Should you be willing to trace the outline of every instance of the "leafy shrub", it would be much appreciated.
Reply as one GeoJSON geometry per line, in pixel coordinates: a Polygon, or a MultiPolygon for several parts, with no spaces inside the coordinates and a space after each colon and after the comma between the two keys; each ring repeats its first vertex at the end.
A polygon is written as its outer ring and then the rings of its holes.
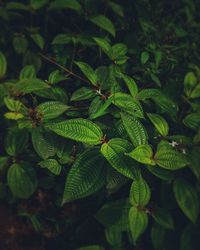
{"type": "Polygon", "coordinates": [[[136,1],[58,0],[29,0],[25,1],[0,1],[0,18],[1,22],[0,39],[0,104],[1,120],[0,197],[3,202],[18,209],[18,215],[27,217],[37,232],[43,233],[45,223],[49,222],[56,233],[53,238],[59,249],[77,249],[81,250],[114,249],[135,249],[176,249],[187,250],[198,249],[199,230],[200,130],[200,115],[199,20],[199,2],[194,0],[176,1],[172,4],[168,1],[136,1]],[[59,219],[52,213],[31,212],[32,209],[22,208],[21,203],[25,200],[34,202],[40,192],[46,192],[51,195],[51,207],[61,213],[72,204],[80,209],[77,215],[67,213],[64,219],[59,219]],[[67,240],[63,235],[66,229],[71,232],[67,240]],[[89,235],[94,230],[94,236],[89,235]]]}

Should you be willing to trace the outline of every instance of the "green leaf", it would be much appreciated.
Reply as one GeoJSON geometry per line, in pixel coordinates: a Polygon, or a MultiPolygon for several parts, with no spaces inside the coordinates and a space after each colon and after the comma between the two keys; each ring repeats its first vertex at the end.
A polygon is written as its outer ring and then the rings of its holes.
{"type": "Polygon", "coordinates": [[[13,156],[14,156],[24,151],[25,148],[27,144],[28,140],[28,131],[24,129],[18,130],[20,129],[16,129],[14,130],[9,130],[5,138],[5,149],[8,155],[13,156]]]}
{"type": "Polygon", "coordinates": [[[46,89],[50,87],[50,86],[43,81],[39,79],[35,78],[31,78],[33,79],[28,79],[22,80],[15,84],[15,88],[14,86],[15,91],[17,91],[21,93],[26,94],[36,91],[46,89]]]}
{"type": "Polygon", "coordinates": [[[18,120],[23,118],[25,116],[23,114],[16,112],[8,112],[4,114],[5,118],[12,120],[18,120]]]}
{"type": "Polygon", "coordinates": [[[95,145],[100,144],[103,136],[103,134],[100,128],[94,123],[88,120],[80,118],[76,118],[78,119],[73,119],[60,122],[56,123],[48,124],[47,127],[59,135],[73,140],[95,145]]]}
{"type": "Polygon", "coordinates": [[[186,116],[183,120],[184,125],[190,128],[195,130],[199,129],[200,123],[200,112],[198,113],[191,113],[186,116]]]}
{"type": "Polygon", "coordinates": [[[106,16],[102,15],[97,15],[92,17],[91,16],[90,21],[93,23],[104,30],[105,30],[110,33],[114,38],[115,36],[115,32],[116,34],[115,28],[113,24],[110,19],[109,20],[106,16]]]}
{"type": "Polygon", "coordinates": [[[129,224],[132,237],[135,245],[139,237],[143,234],[146,229],[148,225],[148,218],[147,214],[143,211],[141,210],[137,210],[139,209],[135,207],[131,207],[129,211],[129,224]]]}
{"type": "Polygon", "coordinates": [[[154,211],[152,215],[155,221],[162,226],[167,229],[174,229],[174,222],[172,217],[168,211],[166,209],[162,208],[156,208],[156,210],[154,211]]]}
{"type": "Polygon", "coordinates": [[[65,111],[69,109],[69,106],[66,105],[60,102],[56,101],[48,101],[50,102],[45,102],[40,104],[36,109],[38,113],[40,113],[42,115],[42,119],[47,120],[53,119],[59,116],[65,112],[65,111]]]}
{"type": "Polygon", "coordinates": [[[8,171],[7,177],[8,185],[12,192],[14,196],[15,196],[18,198],[26,199],[30,197],[33,194],[37,187],[37,180],[35,170],[30,166],[26,163],[16,163],[12,165],[11,165],[8,171]]]}
{"type": "Polygon", "coordinates": [[[86,246],[76,249],[77,250],[104,250],[104,248],[98,245],[88,245],[90,246],[86,246]]]}
{"type": "Polygon", "coordinates": [[[144,89],[140,91],[137,95],[137,99],[139,100],[143,100],[143,101],[147,99],[152,99],[156,97],[159,97],[160,95],[160,91],[157,89],[144,89]]]}
{"type": "Polygon", "coordinates": [[[129,178],[135,178],[136,174],[136,170],[134,166],[134,161],[132,164],[129,160],[127,156],[125,156],[125,152],[126,152],[130,151],[132,147],[130,143],[126,140],[119,138],[115,138],[110,140],[106,143],[102,144],[101,148],[101,152],[103,155],[114,169],[115,169],[120,173],[129,178]]]}
{"type": "Polygon", "coordinates": [[[98,96],[99,97],[94,98],[89,108],[89,118],[92,119],[92,120],[102,116],[108,113],[108,111],[107,111],[112,102],[112,98],[110,98],[104,101],[105,100],[100,100],[102,99],[98,96]]]}
{"type": "Polygon", "coordinates": [[[197,84],[197,78],[194,73],[195,72],[189,72],[185,75],[184,82],[184,91],[189,98],[193,90],[197,84]]]}
{"type": "Polygon", "coordinates": [[[93,85],[97,85],[97,77],[94,70],[91,67],[91,66],[84,62],[76,62],[76,65],[80,68],[83,73],[89,80],[93,85]]]}
{"type": "Polygon", "coordinates": [[[21,109],[23,105],[20,101],[7,97],[5,97],[4,100],[4,102],[6,106],[10,111],[19,112],[21,109]]]}
{"type": "Polygon", "coordinates": [[[55,155],[56,153],[56,141],[55,137],[52,133],[42,130],[39,126],[38,128],[34,128],[32,131],[32,141],[33,147],[34,149],[41,158],[45,160],[46,159],[55,155]]]}
{"type": "Polygon", "coordinates": [[[113,94],[113,101],[112,101],[114,105],[115,105],[121,109],[125,111],[131,115],[135,115],[137,117],[142,118],[144,117],[142,108],[139,102],[131,96],[127,94],[120,92],[113,94]]]}
{"type": "Polygon", "coordinates": [[[72,37],[67,34],[59,34],[55,36],[52,42],[52,45],[57,45],[68,44],[72,42],[72,37]]]}
{"type": "Polygon", "coordinates": [[[30,36],[37,46],[42,50],[44,49],[45,42],[44,39],[39,33],[34,33],[36,34],[31,34],[30,36]]]}
{"type": "Polygon", "coordinates": [[[169,129],[168,123],[166,121],[163,117],[157,114],[149,113],[147,113],[147,115],[150,120],[161,135],[165,137],[166,136],[168,135],[169,129]]]}
{"type": "Polygon", "coordinates": [[[105,53],[109,56],[110,59],[112,59],[112,48],[108,42],[108,41],[102,38],[94,37],[93,38],[94,40],[97,44],[104,52],[105,53]]]}
{"type": "Polygon", "coordinates": [[[24,35],[19,35],[21,36],[15,36],[13,40],[13,46],[15,50],[16,53],[19,54],[24,54],[27,50],[28,46],[28,42],[24,35]]]}
{"type": "Polygon", "coordinates": [[[135,147],[139,146],[140,145],[147,144],[147,140],[148,138],[147,133],[144,127],[136,117],[127,115],[128,114],[122,113],[121,112],[121,116],[123,123],[123,124],[131,140],[131,141],[135,147]]]}
{"type": "Polygon", "coordinates": [[[34,65],[27,65],[25,66],[24,66],[20,72],[20,77],[19,75],[20,80],[24,80],[37,78],[36,77],[36,71],[34,65]]]}
{"type": "Polygon", "coordinates": [[[119,232],[117,229],[113,228],[106,228],[104,232],[105,232],[105,236],[107,241],[109,244],[110,245],[115,248],[117,249],[121,249],[120,248],[122,244],[122,232],[119,232]]]}
{"type": "Polygon", "coordinates": [[[58,83],[67,79],[68,78],[64,75],[58,70],[53,70],[55,71],[51,72],[48,78],[48,82],[52,84],[54,84],[58,83]]]}
{"type": "Polygon", "coordinates": [[[104,159],[103,158],[96,149],[92,149],[86,151],[79,156],[74,163],[67,176],[64,191],[62,204],[73,201],[74,200],[86,197],[94,193],[100,189],[105,183],[105,179],[104,162],[103,164],[104,159]]]}
{"type": "Polygon", "coordinates": [[[112,10],[114,12],[118,15],[122,17],[124,17],[124,14],[122,6],[118,4],[113,1],[109,1],[108,4],[108,5],[112,10]]]}
{"type": "Polygon", "coordinates": [[[31,0],[30,3],[31,7],[35,10],[37,10],[41,8],[50,1],[48,0],[31,0]]]}
{"type": "Polygon", "coordinates": [[[141,53],[141,59],[140,57],[141,64],[146,64],[149,59],[149,55],[150,56],[148,52],[146,51],[145,51],[141,53]]]}
{"type": "Polygon", "coordinates": [[[200,84],[198,84],[193,90],[190,95],[189,97],[193,99],[198,98],[200,97],[200,84]]]}
{"type": "Polygon", "coordinates": [[[130,191],[129,197],[130,203],[134,206],[139,207],[137,206],[143,207],[147,205],[149,201],[151,196],[151,192],[149,186],[145,180],[141,177],[139,178],[134,180],[131,186],[130,191]]]}
{"type": "Polygon", "coordinates": [[[199,202],[199,198],[197,193],[193,186],[190,183],[184,179],[180,178],[179,178],[175,180],[173,185],[173,189],[176,200],[180,208],[187,217],[194,223],[196,222],[199,214],[200,205],[199,202]]]}
{"type": "Polygon", "coordinates": [[[0,79],[1,79],[5,76],[7,69],[7,61],[5,56],[0,50],[0,79]]]}
{"type": "Polygon", "coordinates": [[[153,158],[153,153],[152,149],[150,145],[141,145],[137,147],[131,152],[126,154],[127,155],[139,162],[142,163],[150,165],[155,165],[155,162],[153,158]]]}
{"type": "Polygon", "coordinates": [[[130,207],[130,203],[129,203],[128,199],[119,199],[121,200],[114,201],[104,204],[96,214],[95,216],[97,220],[107,228],[109,227],[111,229],[116,229],[120,232],[127,231],[129,230],[128,219],[128,215],[130,207]]]}
{"type": "Polygon", "coordinates": [[[157,250],[163,249],[165,247],[166,243],[165,238],[166,240],[166,233],[167,233],[166,229],[159,225],[159,224],[156,223],[152,226],[151,231],[151,239],[154,249],[157,250]]]}
{"type": "Polygon", "coordinates": [[[52,2],[51,1],[49,8],[49,10],[59,9],[63,9],[67,8],[72,9],[76,11],[80,11],[82,8],[80,4],[77,0],[56,0],[52,2]]]}
{"type": "Polygon", "coordinates": [[[60,175],[61,169],[62,168],[60,164],[56,161],[58,160],[52,159],[49,159],[42,161],[38,163],[42,168],[46,168],[51,172],[56,175],[60,175]]]}
{"type": "Polygon", "coordinates": [[[134,79],[124,74],[123,73],[122,77],[126,84],[128,88],[131,95],[135,98],[137,96],[138,92],[138,88],[136,83],[134,79]]]}
{"type": "Polygon", "coordinates": [[[168,142],[165,143],[161,142],[158,146],[157,151],[154,157],[155,162],[161,167],[170,170],[177,170],[182,168],[188,165],[188,161],[185,155],[181,153],[174,149],[172,148],[174,147],[170,146],[168,142]]]}

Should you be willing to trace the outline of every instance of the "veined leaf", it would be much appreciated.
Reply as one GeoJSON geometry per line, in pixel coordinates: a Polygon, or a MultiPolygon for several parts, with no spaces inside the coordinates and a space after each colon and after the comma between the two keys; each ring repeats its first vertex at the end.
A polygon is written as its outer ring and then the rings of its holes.
{"type": "Polygon", "coordinates": [[[121,112],[121,116],[123,123],[123,124],[131,140],[131,141],[135,147],[136,147],[143,144],[147,144],[147,140],[148,138],[147,133],[144,127],[137,118],[133,116],[129,116],[128,114],[122,113],[121,112]]]}
{"type": "Polygon", "coordinates": [[[167,136],[169,131],[169,127],[168,124],[165,119],[161,116],[157,114],[149,113],[147,113],[147,115],[155,127],[162,136],[167,136]]]}
{"type": "Polygon", "coordinates": [[[48,132],[48,133],[40,128],[34,128],[32,131],[32,141],[33,147],[39,156],[44,160],[55,155],[56,153],[56,143],[55,136],[51,135],[53,134],[48,132]]]}
{"type": "Polygon", "coordinates": [[[104,166],[103,162],[104,160],[103,158],[96,149],[91,149],[93,150],[88,150],[81,154],[74,163],[68,174],[65,185],[62,204],[91,195],[92,194],[99,190],[105,183],[105,171],[103,170],[104,166]]]}
{"type": "Polygon", "coordinates": [[[73,140],[82,142],[95,145],[100,144],[103,136],[103,134],[100,128],[94,123],[88,120],[80,118],[76,118],[78,119],[73,119],[60,122],[56,123],[48,124],[47,127],[51,130],[59,135],[73,140]]]}
{"type": "Polygon", "coordinates": [[[116,229],[120,232],[127,231],[128,231],[129,227],[128,222],[128,215],[130,207],[130,203],[129,203],[128,199],[122,199],[115,201],[104,204],[100,209],[95,216],[97,220],[107,228],[116,229]]]}
{"type": "Polygon", "coordinates": [[[1,51],[0,53],[0,79],[1,79],[5,76],[7,69],[7,61],[5,56],[1,51]]]}
{"type": "Polygon", "coordinates": [[[165,209],[161,208],[156,208],[155,213],[154,211],[152,215],[155,221],[162,226],[167,229],[174,229],[174,222],[172,217],[169,212],[165,209]]]}
{"type": "Polygon", "coordinates": [[[135,178],[136,174],[136,170],[134,164],[134,162],[129,161],[128,157],[126,155],[125,157],[125,152],[129,152],[130,151],[132,147],[130,143],[126,140],[118,138],[115,138],[110,140],[109,139],[108,143],[104,143],[101,147],[101,152],[113,168],[117,170],[120,173],[124,175],[129,178],[135,178]]]}
{"type": "Polygon", "coordinates": [[[52,84],[56,84],[67,79],[67,78],[68,77],[63,74],[58,70],[56,70],[52,71],[49,75],[48,80],[48,82],[52,84]]]}
{"type": "Polygon", "coordinates": [[[24,149],[28,141],[28,131],[24,129],[19,130],[15,129],[17,130],[9,130],[5,138],[5,149],[8,155],[14,156],[22,152],[23,152],[24,149]]]}
{"type": "Polygon", "coordinates": [[[142,163],[150,165],[155,165],[155,162],[153,158],[153,153],[152,149],[150,145],[141,145],[137,147],[131,152],[126,154],[129,156],[139,162],[142,163]]]}
{"type": "Polygon", "coordinates": [[[19,75],[20,80],[35,79],[36,77],[36,71],[34,65],[28,65],[24,66],[20,72],[20,77],[19,75]]]}
{"type": "Polygon", "coordinates": [[[187,181],[181,178],[179,178],[175,180],[173,185],[173,189],[176,200],[180,208],[187,217],[194,223],[195,223],[198,217],[200,208],[199,199],[198,195],[196,191],[192,185],[187,181]]]}
{"type": "Polygon", "coordinates": [[[131,95],[135,98],[137,96],[138,92],[138,88],[136,83],[134,79],[124,74],[123,73],[122,77],[126,84],[128,88],[131,95]]]}
{"type": "Polygon", "coordinates": [[[9,168],[7,176],[8,185],[14,195],[15,196],[19,198],[26,199],[30,197],[36,189],[37,187],[37,180],[35,172],[35,170],[30,166],[26,163],[15,163],[9,168]]]}
{"type": "Polygon", "coordinates": [[[15,91],[22,92],[20,93],[26,94],[36,91],[49,88],[50,86],[43,81],[39,79],[35,78],[31,79],[28,79],[22,80],[15,84],[15,88],[14,86],[15,91]]]}
{"type": "Polygon", "coordinates": [[[83,87],[79,89],[74,92],[71,97],[71,101],[76,101],[87,100],[92,98],[96,95],[94,91],[95,90],[90,89],[92,88],[83,87]]]}
{"type": "Polygon", "coordinates": [[[157,89],[144,89],[140,91],[137,95],[137,99],[139,100],[143,100],[143,101],[147,99],[152,99],[156,96],[159,96],[160,95],[160,91],[157,89]]]}
{"type": "Polygon", "coordinates": [[[131,96],[127,94],[120,92],[113,94],[113,104],[120,108],[121,109],[125,111],[131,115],[134,115],[140,118],[142,118],[144,117],[142,108],[139,102],[131,96]]]}
{"type": "Polygon", "coordinates": [[[129,197],[130,203],[135,206],[137,207],[138,206],[143,207],[147,205],[149,201],[151,196],[151,192],[149,186],[145,180],[141,177],[139,178],[134,180],[131,186],[129,197]]]}
{"type": "Polygon", "coordinates": [[[19,112],[23,105],[20,101],[7,97],[5,97],[4,100],[4,102],[7,108],[11,111],[15,112],[19,112]]]}
{"type": "Polygon", "coordinates": [[[115,248],[115,247],[119,249],[122,245],[122,232],[119,232],[118,230],[114,228],[108,228],[110,227],[106,228],[104,232],[105,232],[105,236],[107,241],[109,244],[110,245],[115,248]]]}
{"type": "Polygon", "coordinates": [[[139,237],[143,234],[146,229],[148,225],[148,218],[147,214],[143,211],[135,207],[131,207],[129,211],[129,224],[132,237],[135,245],[139,237]]]}
{"type": "Polygon", "coordinates": [[[200,112],[198,113],[191,113],[186,116],[183,120],[184,125],[192,129],[197,130],[200,126],[200,112]]]}
{"type": "Polygon", "coordinates": [[[114,37],[115,37],[115,32],[116,34],[115,28],[113,24],[110,19],[109,20],[106,16],[102,15],[97,15],[92,17],[91,16],[90,21],[93,23],[103,29],[107,31],[114,37]]]}
{"type": "Polygon", "coordinates": [[[107,42],[108,41],[102,38],[94,37],[93,38],[94,40],[98,45],[104,52],[105,53],[106,53],[111,60],[112,57],[112,49],[111,45],[107,42]]]}
{"type": "Polygon", "coordinates": [[[97,85],[97,76],[95,72],[91,67],[91,66],[84,62],[76,62],[76,65],[80,68],[83,73],[89,80],[93,85],[97,85]]]}
{"type": "Polygon", "coordinates": [[[188,161],[185,155],[177,151],[170,146],[169,143],[166,142],[166,143],[161,142],[158,146],[157,151],[154,157],[155,162],[161,167],[166,168],[164,169],[175,170],[180,169],[188,165],[188,161]]]}
{"type": "Polygon", "coordinates": [[[53,119],[59,116],[65,112],[65,111],[69,109],[69,106],[66,105],[60,102],[56,101],[48,101],[50,102],[45,102],[40,104],[36,109],[42,116],[42,117],[44,120],[48,120],[53,119]]]}
{"type": "Polygon", "coordinates": [[[56,175],[60,175],[61,169],[62,168],[60,164],[54,159],[49,159],[42,161],[38,163],[42,168],[46,168],[51,172],[56,175]]]}

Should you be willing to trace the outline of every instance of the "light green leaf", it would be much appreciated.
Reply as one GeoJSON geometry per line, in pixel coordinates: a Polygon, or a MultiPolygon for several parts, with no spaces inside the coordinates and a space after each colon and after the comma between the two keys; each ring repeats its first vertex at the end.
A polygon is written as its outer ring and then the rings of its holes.
{"type": "Polygon", "coordinates": [[[143,112],[143,110],[139,102],[130,95],[120,92],[113,94],[113,101],[112,101],[114,105],[115,105],[121,109],[125,111],[131,115],[134,115],[140,118],[142,118],[144,117],[143,112]]]}
{"type": "Polygon", "coordinates": [[[137,118],[133,116],[129,116],[129,115],[125,113],[121,113],[121,117],[123,122],[123,124],[131,140],[131,141],[135,147],[139,146],[140,145],[147,144],[147,140],[148,138],[147,133],[144,127],[137,118]]]}
{"type": "Polygon", "coordinates": [[[4,102],[6,106],[10,111],[19,112],[21,109],[23,105],[20,101],[13,99],[14,98],[5,97],[4,100],[4,102]]]}
{"type": "Polygon", "coordinates": [[[94,70],[91,67],[91,66],[84,62],[76,62],[76,65],[80,68],[83,73],[89,80],[93,85],[97,85],[97,75],[96,75],[94,70]]]}
{"type": "Polygon", "coordinates": [[[19,75],[20,80],[24,80],[37,78],[36,77],[36,71],[34,65],[27,65],[25,66],[24,66],[20,72],[20,77],[19,75]]]}
{"type": "Polygon", "coordinates": [[[106,16],[102,15],[97,15],[92,17],[91,16],[90,21],[93,23],[103,29],[107,31],[114,37],[115,37],[115,32],[116,34],[115,28],[113,24],[110,19],[109,20],[106,16]]]}
{"type": "Polygon", "coordinates": [[[147,113],[147,117],[148,116],[150,120],[158,131],[162,136],[167,136],[169,131],[169,127],[168,124],[165,119],[161,116],[157,114],[149,113],[147,113]]]}
{"type": "Polygon", "coordinates": [[[129,224],[132,237],[135,245],[139,237],[143,234],[146,229],[148,225],[148,218],[147,214],[143,211],[135,207],[131,207],[129,211],[129,224]]]}
{"type": "Polygon", "coordinates": [[[126,140],[119,138],[115,138],[110,140],[106,143],[102,144],[101,148],[101,152],[103,155],[114,169],[115,169],[120,173],[129,178],[135,178],[136,174],[136,170],[134,164],[134,162],[129,161],[128,157],[126,155],[125,157],[125,152],[129,152],[130,151],[132,147],[130,143],[126,140]]]}
{"type": "Polygon", "coordinates": [[[39,79],[35,78],[31,78],[33,79],[28,79],[22,80],[15,84],[15,88],[14,86],[15,91],[17,91],[21,93],[26,94],[36,91],[46,89],[50,87],[50,86],[43,81],[39,79]]]}
{"type": "Polygon", "coordinates": [[[139,178],[134,180],[131,186],[130,190],[129,199],[131,204],[137,207],[138,206],[143,207],[147,205],[149,201],[151,196],[151,192],[149,186],[145,180],[141,177],[139,178]]]}
{"type": "Polygon", "coordinates": [[[50,102],[46,102],[42,103],[36,108],[37,112],[41,114],[42,115],[42,119],[47,120],[53,119],[59,116],[64,113],[64,112],[70,108],[70,107],[60,102],[56,101],[48,101],[50,102]]]}
{"type": "Polygon", "coordinates": [[[4,114],[5,118],[12,120],[18,120],[23,118],[25,116],[23,114],[16,112],[8,112],[4,114]]]}
{"type": "Polygon", "coordinates": [[[103,134],[100,128],[94,123],[88,120],[80,118],[76,118],[78,119],[73,119],[60,122],[56,123],[48,124],[47,127],[59,135],[73,140],[95,145],[100,144],[103,137],[103,134]]]}
{"type": "Polygon", "coordinates": [[[34,169],[26,163],[16,163],[12,165],[11,165],[8,171],[7,176],[8,185],[12,192],[14,196],[15,196],[18,198],[26,199],[30,197],[33,194],[37,187],[37,179],[36,174],[34,169]]]}
{"type": "Polygon", "coordinates": [[[56,161],[58,160],[52,159],[49,159],[42,161],[38,163],[42,168],[46,168],[51,172],[56,175],[60,175],[61,169],[62,168],[60,164],[56,161]]]}
{"type": "Polygon", "coordinates": [[[155,165],[155,162],[153,158],[153,153],[152,149],[150,145],[141,145],[137,147],[131,152],[126,154],[129,156],[139,162],[142,163],[150,165],[155,165]]]}
{"type": "Polygon", "coordinates": [[[66,180],[62,204],[73,201],[74,200],[86,197],[94,193],[100,189],[105,183],[104,159],[103,158],[99,153],[99,151],[95,149],[91,149],[93,150],[88,150],[83,153],[77,158],[69,172],[66,180]]]}
{"type": "Polygon", "coordinates": [[[175,180],[173,185],[173,189],[176,200],[180,208],[187,217],[194,223],[196,222],[199,214],[200,205],[199,202],[199,198],[197,193],[193,186],[187,181],[181,178],[179,178],[175,180]]]}
{"type": "Polygon", "coordinates": [[[180,169],[188,165],[188,161],[185,155],[181,153],[174,149],[172,148],[174,147],[170,146],[168,142],[164,143],[161,140],[161,142],[158,146],[157,151],[154,157],[155,162],[161,167],[170,170],[175,170],[180,169]]]}

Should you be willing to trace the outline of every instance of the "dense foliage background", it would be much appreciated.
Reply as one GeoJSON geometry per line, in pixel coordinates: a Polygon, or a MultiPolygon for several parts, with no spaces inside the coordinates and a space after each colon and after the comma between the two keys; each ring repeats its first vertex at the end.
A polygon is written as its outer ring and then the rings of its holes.
{"type": "Polygon", "coordinates": [[[199,249],[200,237],[199,204],[200,186],[200,53],[200,2],[196,0],[157,1],[151,0],[52,0],[36,0],[8,1],[0,0],[0,116],[0,248],[16,250],[30,249],[89,250],[113,249],[118,250],[138,249],[175,250],[192,250],[199,249]]]}

